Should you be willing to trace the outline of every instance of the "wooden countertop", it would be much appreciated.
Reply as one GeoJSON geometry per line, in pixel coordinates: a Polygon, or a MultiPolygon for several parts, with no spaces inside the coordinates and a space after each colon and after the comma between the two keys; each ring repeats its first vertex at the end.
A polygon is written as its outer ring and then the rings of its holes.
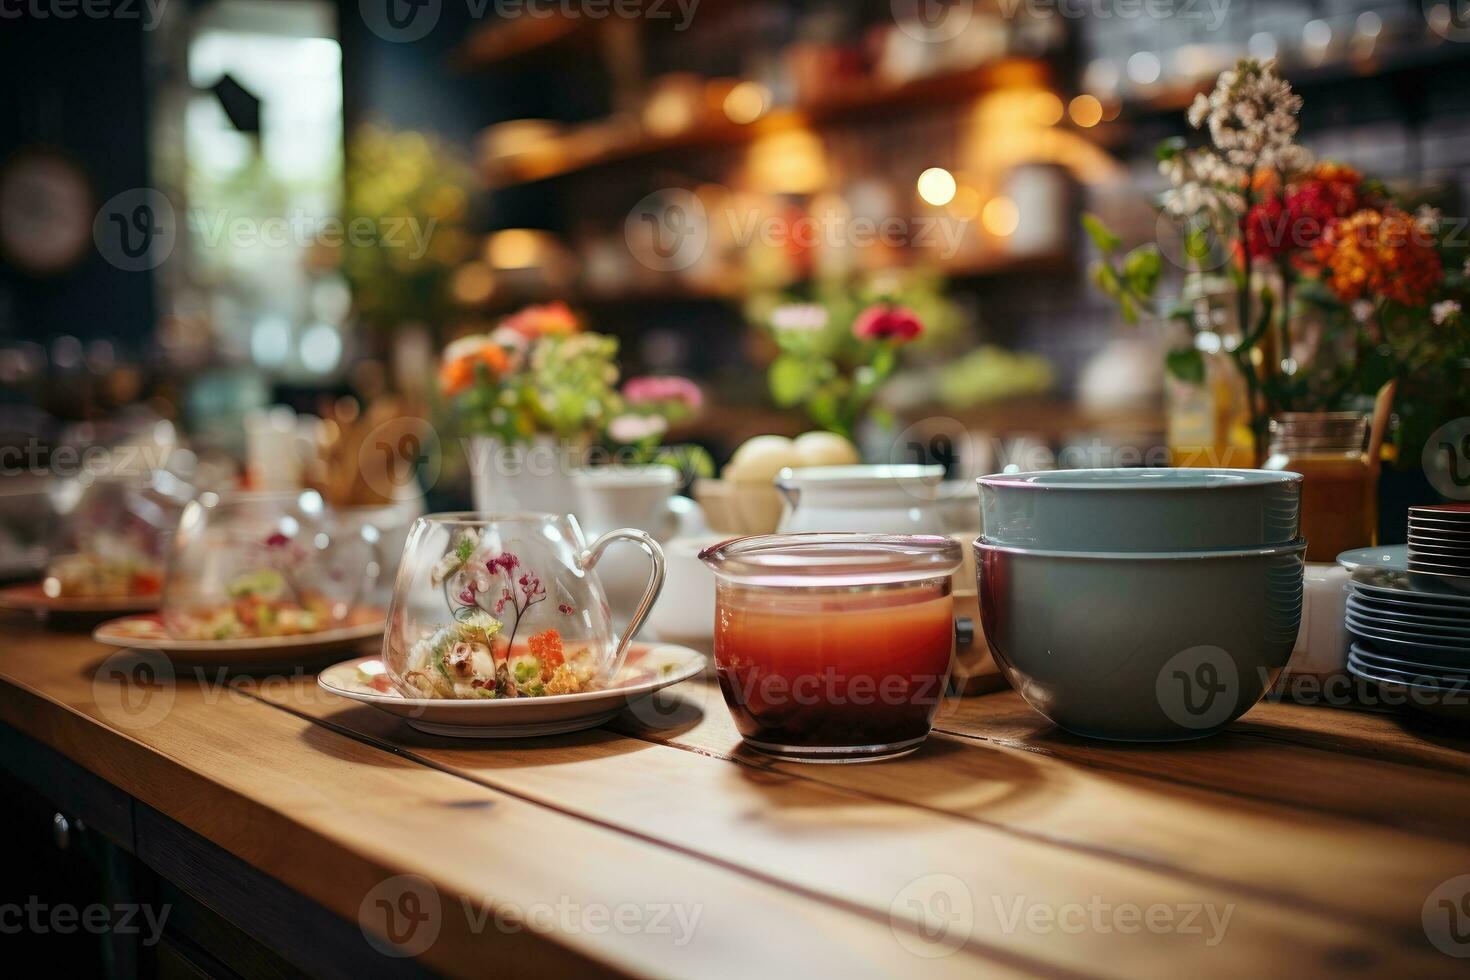
{"type": "Polygon", "coordinates": [[[8,618],[0,644],[0,723],[46,744],[135,798],[353,924],[382,900],[411,912],[438,905],[423,963],[447,974],[607,972],[662,976],[1073,975],[1182,976],[1464,974],[1464,964],[1433,947],[1425,929],[1454,941],[1430,894],[1470,866],[1470,741],[1395,715],[1284,704],[1261,704],[1222,737],[1166,747],[1092,744],[1057,732],[1010,693],[959,700],[943,709],[935,736],[912,757],[864,767],[780,764],[743,750],[716,688],[697,680],[663,692],[658,711],[623,716],[609,728],[521,743],[474,743],[420,735],[394,719],[319,691],[309,674],[238,679],[223,686],[214,671],[127,682],[128,665],[82,636],[48,633],[8,618]]]}

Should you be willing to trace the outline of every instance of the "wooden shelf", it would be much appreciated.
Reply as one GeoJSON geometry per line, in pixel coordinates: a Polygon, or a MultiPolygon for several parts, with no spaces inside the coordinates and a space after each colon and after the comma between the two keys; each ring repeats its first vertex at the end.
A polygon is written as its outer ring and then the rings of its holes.
{"type": "MultiPolygon", "coordinates": [[[[528,291],[491,300],[481,309],[481,313],[507,312],[527,303],[549,298],[560,298],[574,304],[603,307],[625,304],[698,303],[741,304],[754,287],[743,285],[726,288],[696,287],[684,283],[672,274],[667,274],[664,281],[616,291],[561,288],[543,293],[528,291]]],[[[980,261],[934,265],[938,272],[951,280],[979,280],[1001,276],[1065,272],[1071,269],[1069,255],[1051,255],[1014,257],[1001,255],[980,261]]],[[[794,289],[811,281],[808,276],[783,284],[769,284],[769,289],[794,289]]],[[[902,271],[913,266],[893,266],[892,271],[902,271]]],[[[887,269],[871,269],[864,272],[879,273],[887,269]]]]}
{"type": "Polygon", "coordinates": [[[450,65],[457,71],[468,72],[491,67],[533,54],[545,54],[548,49],[587,35],[590,21],[585,18],[554,17],[544,18],[522,16],[497,25],[484,27],[472,33],[450,56],[450,65]]]}
{"type": "Polygon", "coordinates": [[[613,164],[684,150],[747,142],[766,133],[844,121],[861,122],[916,108],[952,104],[995,89],[1020,85],[1044,85],[1050,81],[1050,70],[1045,62],[1026,58],[1006,58],[974,69],[922,78],[896,86],[872,81],[845,85],[840,94],[791,107],[776,109],[750,124],[736,124],[720,116],[710,116],[676,133],[652,134],[635,122],[627,123],[625,136],[609,120],[570,129],[565,135],[550,142],[550,148],[522,161],[484,164],[491,185],[505,187],[578,173],[613,164]],[[602,138],[587,139],[599,129],[607,131],[602,138]]]}

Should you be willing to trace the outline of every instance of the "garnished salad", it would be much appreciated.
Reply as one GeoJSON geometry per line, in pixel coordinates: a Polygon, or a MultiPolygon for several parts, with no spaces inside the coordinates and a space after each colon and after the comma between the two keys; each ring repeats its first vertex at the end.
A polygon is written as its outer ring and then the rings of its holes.
{"type": "Polygon", "coordinates": [[[229,603],[183,616],[179,629],[185,638],[211,640],[302,635],[319,631],[333,625],[328,603],[319,597],[307,595],[297,599],[284,576],[274,569],[260,569],[235,577],[228,586],[229,603]]]}
{"type": "MultiPolygon", "coordinates": [[[[530,608],[548,601],[546,586],[535,572],[523,566],[518,556],[508,550],[490,556],[481,552],[478,532],[463,530],[431,572],[431,583],[443,591],[447,610],[446,623],[411,644],[402,676],[417,696],[452,699],[533,697],[575,693],[588,689],[597,670],[592,654],[586,647],[565,648],[560,631],[550,627],[515,641],[530,608]]],[[[574,608],[564,602],[556,608],[561,615],[572,616],[574,608]]]]}
{"type": "Polygon", "coordinates": [[[139,556],[111,556],[94,553],[77,553],[58,557],[48,566],[43,587],[47,595],[56,598],[140,597],[157,595],[162,591],[163,573],[158,563],[139,556]]]}

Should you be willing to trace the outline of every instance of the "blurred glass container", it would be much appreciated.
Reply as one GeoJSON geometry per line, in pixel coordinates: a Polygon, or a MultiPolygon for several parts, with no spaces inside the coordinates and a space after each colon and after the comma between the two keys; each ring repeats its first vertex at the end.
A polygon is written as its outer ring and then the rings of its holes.
{"type": "Polygon", "coordinates": [[[635,529],[615,529],[587,545],[576,519],[568,515],[525,512],[508,514],[430,514],[414,523],[395,586],[381,658],[396,689],[405,696],[444,699],[536,697],[578,693],[603,685],[621,669],[630,643],[657,597],[664,579],[664,553],[649,534],[635,529]],[[625,633],[615,633],[597,567],[608,546],[619,540],[639,545],[651,561],[641,600],[625,633]]]}
{"type": "Polygon", "coordinates": [[[716,574],[715,656],[717,675],[726,701],[745,743],[762,752],[795,761],[850,762],[901,755],[914,749],[927,738],[950,672],[954,641],[952,575],[962,565],[961,545],[950,537],[833,533],[764,535],[734,539],[706,549],[699,556],[716,574]]]}
{"type": "Polygon", "coordinates": [[[1371,418],[1359,412],[1326,412],[1322,413],[1285,413],[1270,419],[1270,446],[1263,469],[1293,471],[1302,474],[1301,533],[1308,541],[1306,559],[1312,562],[1333,562],[1341,552],[1373,545],[1377,524],[1377,472],[1364,452],[1371,418]]]}
{"type": "Polygon", "coordinates": [[[377,529],[368,524],[340,522],[315,491],[261,491],[218,494],[208,491],[186,507],[173,543],[163,598],[164,624],[173,636],[194,641],[301,635],[343,625],[374,586],[379,573],[377,529]]]}
{"type": "Polygon", "coordinates": [[[0,481],[0,581],[28,578],[44,570],[54,520],[51,499],[54,480],[40,475],[13,474],[0,481]]]}
{"type": "Polygon", "coordinates": [[[50,598],[91,598],[156,595],[162,590],[167,554],[181,515],[194,494],[194,488],[165,470],[138,475],[84,475],[55,484],[51,498],[55,509],[54,532],[51,539],[43,589],[50,598]]]}
{"type": "Polygon", "coordinates": [[[782,532],[858,532],[896,534],[945,534],[946,526],[940,503],[939,485],[944,475],[944,467],[937,465],[900,464],[896,465],[823,466],[782,469],[775,483],[787,502],[778,530],[782,532]]]}

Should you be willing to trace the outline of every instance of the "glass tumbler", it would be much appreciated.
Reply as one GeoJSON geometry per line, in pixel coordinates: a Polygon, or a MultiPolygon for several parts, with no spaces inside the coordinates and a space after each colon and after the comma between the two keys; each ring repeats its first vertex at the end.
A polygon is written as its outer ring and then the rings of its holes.
{"type": "Polygon", "coordinates": [[[783,759],[813,762],[854,762],[893,757],[915,750],[927,737],[948,681],[954,644],[951,578],[963,561],[959,543],[939,535],[884,535],[853,533],[801,533],[742,537],[708,548],[699,556],[716,574],[715,662],[722,693],[748,746],[783,759]]]}

